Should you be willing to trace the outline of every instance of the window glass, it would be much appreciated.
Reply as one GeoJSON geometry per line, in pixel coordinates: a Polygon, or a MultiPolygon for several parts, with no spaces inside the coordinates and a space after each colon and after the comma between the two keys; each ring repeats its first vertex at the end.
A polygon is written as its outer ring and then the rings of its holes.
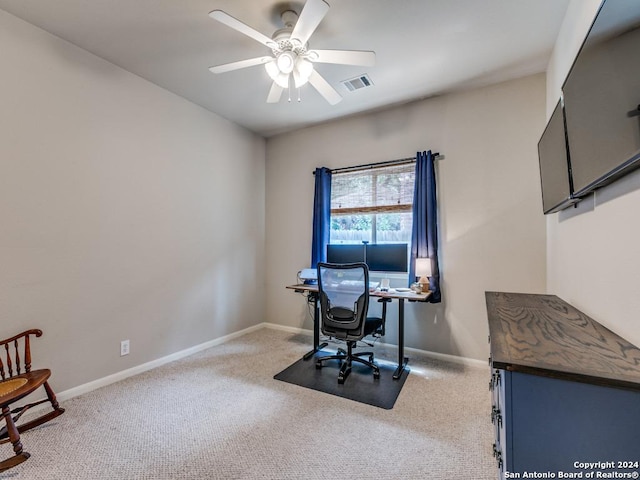
{"type": "Polygon", "coordinates": [[[410,243],[412,223],[412,206],[415,172],[415,163],[408,163],[399,165],[380,167],[334,174],[332,178],[330,243],[360,243],[364,241],[372,243],[410,243]]]}

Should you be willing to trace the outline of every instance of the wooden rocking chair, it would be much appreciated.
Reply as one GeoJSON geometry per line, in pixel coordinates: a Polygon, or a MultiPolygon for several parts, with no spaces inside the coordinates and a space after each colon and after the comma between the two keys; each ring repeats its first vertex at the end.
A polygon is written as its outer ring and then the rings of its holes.
{"type": "Polygon", "coordinates": [[[14,455],[0,462],[0,472],[16,466],[29,458],[30,454],[24,451],[20,438],[20,433],[40,425],[62,414],[65,410],[59,406],[54,393],[47,381],[51,374],[50,369],[31,370],[30,335],[42,336],[42,331],[38,329],[32,329],[5,340],[0,340],[0,407],[7,426],[0,428],[0,444],[11,442],[14,451],[14,455]],[[31,407],[50,401],[53,410],[21,425],[16,425],[17,420],[31,407]],[[11,410],[10,405],[33,392],[41,386],[45,389],[47,398],[42,400],[16,407],[11,410]],[[20,347],[21,343],[23,347],[21,356],[20,347]]]}

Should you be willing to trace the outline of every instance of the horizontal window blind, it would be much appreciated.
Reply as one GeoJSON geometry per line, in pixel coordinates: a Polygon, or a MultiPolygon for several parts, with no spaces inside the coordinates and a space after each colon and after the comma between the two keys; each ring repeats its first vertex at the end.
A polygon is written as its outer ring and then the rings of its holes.
{"type": "Polygon", "coordinates": [[[415,175],[415,163],[410,163],[397,165],[374,167],[369,169],[333,174],[331,185],[331,215],[345,215],[400,212],[411,212],[413,199],[415,175]]]}

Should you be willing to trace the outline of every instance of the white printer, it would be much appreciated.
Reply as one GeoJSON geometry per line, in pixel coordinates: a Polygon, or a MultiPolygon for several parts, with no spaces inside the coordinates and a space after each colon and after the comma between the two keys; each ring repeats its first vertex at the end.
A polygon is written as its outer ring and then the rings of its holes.
{"type": "Polygon", "coordinates": [[[317,283],[317,269],[307,268],[298,272],[298,276],[301,281],[306,284],[312,284],[317,283]]]}

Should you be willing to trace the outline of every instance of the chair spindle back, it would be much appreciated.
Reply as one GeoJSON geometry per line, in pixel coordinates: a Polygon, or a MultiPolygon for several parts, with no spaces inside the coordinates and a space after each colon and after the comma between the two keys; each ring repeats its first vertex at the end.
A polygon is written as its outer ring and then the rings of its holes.
{"type": "Polygon", "coordinates": [[[2,381],[24,373],[29,373],[31,369],[30,335],[41,336],[43,332],[38,329],[32,329],[23,332],[8,339],[0,341],[0,374],[2,381]],[[21,357],[21,345],[23,348],[21,357]]]}

